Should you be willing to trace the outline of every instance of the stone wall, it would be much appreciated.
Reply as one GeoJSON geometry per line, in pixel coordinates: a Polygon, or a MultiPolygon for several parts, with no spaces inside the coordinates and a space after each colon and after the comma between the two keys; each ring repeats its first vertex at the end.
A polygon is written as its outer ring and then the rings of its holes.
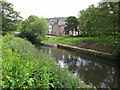
{"type": "Polygon", "coordinates": [[[64,34],[64,27],[58,25],[58,23],[54,23],[56,24],[52,25],[52,29],[51,33],[52,35],[61,36],[64,34]]]}

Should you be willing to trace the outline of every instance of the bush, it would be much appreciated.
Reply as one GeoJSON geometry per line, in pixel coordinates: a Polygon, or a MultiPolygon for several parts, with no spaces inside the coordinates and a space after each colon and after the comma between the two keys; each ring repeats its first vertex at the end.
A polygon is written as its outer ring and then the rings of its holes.
{"type": "Polygon", "coordinates": [[[17,37],[9,36],[4,36],[2,42],[2,88],[6,88],[10,89],[15,88],[22,88],[20,89],[27,88],[77,88],[79,87],[79,83],[67,69],[61,68],[57,65],[55,64],[54,60],[50,59],[47,55],[45,55],[34,47],[31,43],[26,40],[17,37]]]}

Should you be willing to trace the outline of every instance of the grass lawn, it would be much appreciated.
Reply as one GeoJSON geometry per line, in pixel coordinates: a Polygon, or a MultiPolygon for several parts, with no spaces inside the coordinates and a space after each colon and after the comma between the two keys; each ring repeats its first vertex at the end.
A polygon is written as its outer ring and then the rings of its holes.
{"type": "Polygon", "coordinates": [[[46,36],[42,42],[43,43],[49,43],[53,44],[60,43],[71,44],[75,44],[81,41],[84,42],[93,42],[98,44],[107,45],[114,46],[114,39],[111,37],[100,37],[102,38],[98,37],[95,38],[91,37],[57,37],[53,36],[53,37],[46,36]]]}

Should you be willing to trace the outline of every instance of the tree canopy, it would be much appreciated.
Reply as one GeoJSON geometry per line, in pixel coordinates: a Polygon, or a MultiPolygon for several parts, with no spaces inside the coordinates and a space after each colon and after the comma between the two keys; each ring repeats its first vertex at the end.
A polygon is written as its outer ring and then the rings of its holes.
{"type": "Polygon", "coordinates": [[[46,31],[47,29],[48,31],[48,26],[47,22],[45,18],[40,18],[36,16],[30,15],[32,16],[27,17],[29,18],[27,19],[22,22],[21,29],[21,33],[22,37],[27,38],[29,40],[33,43],[37,43],[38,42],[36,41],[41,42],[37,40],[40,40],[41,37],[45,35],[46,31]]]}
{"type": "Polygon", "coordinates": [[[86,36],[96,37],[100,36],[99,37],[107,36],[108,40],[114,38],[115,44],[116,44],[118,48],[118,52],[120,48],[120,28],[119,28],[120,26],[118,24],[119,21],[118,16],[118,11],[120,8],[120,2],[102,2],[98,4],[99,5],[95,7],[94,5],[88,6],[90,7],[85,10],[80,11],[79,13],[79,17],[78,22],[79,20],[79,26],[78,24],[80,31],[81,29],[82,33],[86,34],[86,36]]]}
{"type": "Polygon", "coordinates": [[[72,31],[72,35],[73,33],[73,31],[77,30],[78,21],[76,17],[74,16],[69,16],[66,20],[66,25],[65,30],[68,31],[72,31]]]}
{"type": "Polygon", "coordinates": [[[14,5],[10,3],[5,1],[0,1],[0,2],[2,5],[2,34],[5,35],[6,33],[10,31],[14,31],[17,30],[17,24],[22,20],[22,16],[21,18],[20,13],[18,13],[18,12],[14,10],[13,6],[14,5]]]}

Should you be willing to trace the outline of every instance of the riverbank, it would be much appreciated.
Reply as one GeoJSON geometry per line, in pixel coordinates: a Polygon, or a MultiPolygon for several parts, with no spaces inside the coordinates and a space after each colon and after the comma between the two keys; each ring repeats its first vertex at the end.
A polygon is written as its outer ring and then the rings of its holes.
{"type": "Polygon", "coordinates": [[[59,48],[62,48],[76,51],[85,53],[97,56],[105,58],[111,59],[112,54],[108,53],[106,53],[94,50],[82,48],[77,47],[63,44],[57,44],[59,48]]]}
{"type": "Polygon", "coordinates": [[[108,40],[104,40],[100,38],[84,37],[47,37],[41,42],[47,45],[52,44],[58,44],[58,46],[66,48],[67,48],[71,49],[70,48],[75,50],[85,52],[89,54],[95,55],[106,58],[110,59],[114,59],[118,58],[113,54],[115,54],[117,49],[115,45],[114,46],[114,41],[112,39],[108,40]]]}
{"type": "MultiPolygon", "coordinates": [[[[66,68],[62,68],[55,64],[55,60],[51,58],[45,54],[41,52],[32,44],[26,40],[25,40],[21,38],[10,36],[9,35],[7,36],[2,37],[2,49],[0,52],[2,55],[1,62],[2,60],[2,83],[1,88],[6,89],[17,89],[15,88],[21,89],[43,88],[90,88],[92,87],[84,84],[85,83],[80,82],[75,78],[73,74],[69,72],[66,68]]],[[[1,41],[1,37],[0,39],[1,41]]]]}
{"type": "Polygon", "coordinates": [[[87,83],[85,84],[90,84],[91,86],[91,84],[97,88],[118,88],[118,85],[119,81],[118,81],[119,77],[117,76],[119,72],[118,67],[118,62],[112,61],[107,59],[101,58],[93,55],[85,54],[87,53],[82,53],[72,50],[57,48],[50,47],[46,46],[42,46],[41,48],[41,52],[42,51],[46,54],[47,54],[52,57],[56,59],[57,63],[61,66],[59,67],[64,67],[68,68],[70,72],[71,72],[76,76],[82,80],[82,82],[87,83]],[[118,82],[116,82],[117,80],[118,82]]]}

